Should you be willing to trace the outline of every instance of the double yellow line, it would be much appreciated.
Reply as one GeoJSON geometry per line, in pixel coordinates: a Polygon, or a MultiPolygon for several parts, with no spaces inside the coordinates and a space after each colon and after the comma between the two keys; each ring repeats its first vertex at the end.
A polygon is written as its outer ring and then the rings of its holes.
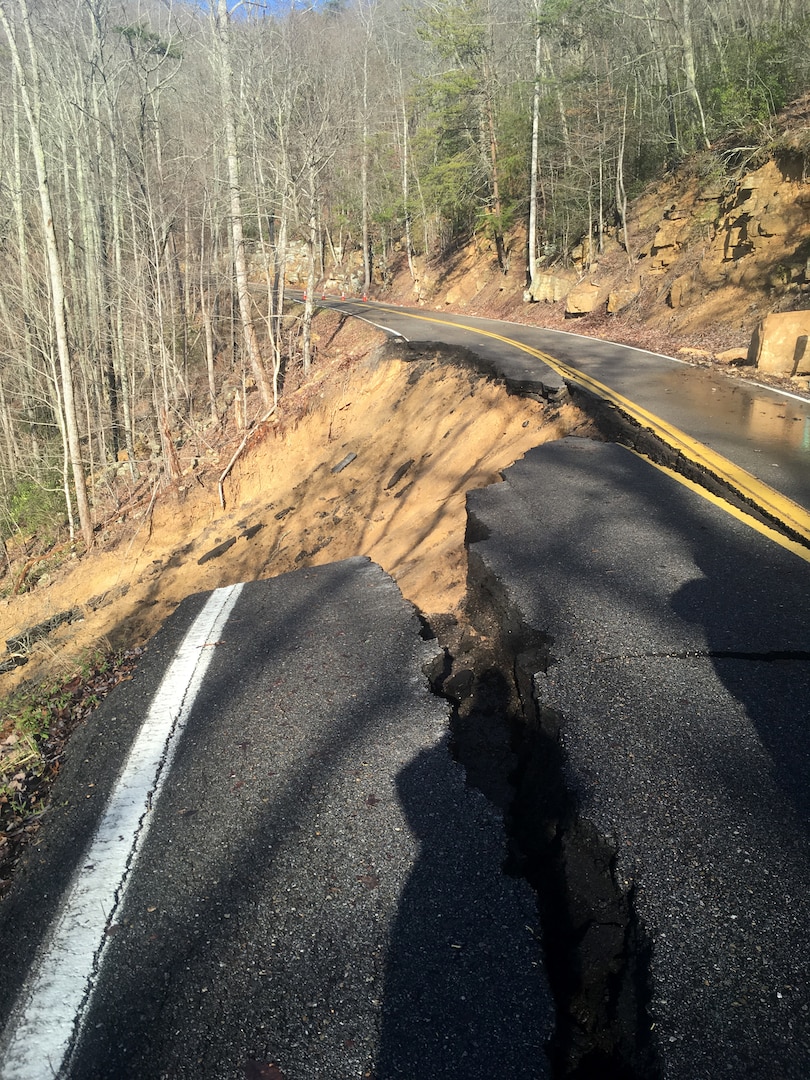
{"type": "MultiPolygon", "coordinates": [[[[685,458],[703,468],[742,496],[744,500],[799,538],[801,542],[790,541],[775,530],[761,525],[755,519],[718,499],[712,499],[731,513],[810,561],[810,513],[792,500],[776,491],[750,473],[679,429],[593,378],[546,353],[498,333],[440,318],[407,312],[407,316],[424,322],[468,330],[518,349],[536,358],[569,381],[615,406],[641,426],[651,431],[685,458]]],[[[405,313],[394,308],[385,308],[375,305],[375,310],[401,315],[405,313]]],[[[670,469],[663,469],[682,483],[685,479],[670,469]]],[[[689,482],[689,486],[708,497],[706,490],[689,482]]]]}

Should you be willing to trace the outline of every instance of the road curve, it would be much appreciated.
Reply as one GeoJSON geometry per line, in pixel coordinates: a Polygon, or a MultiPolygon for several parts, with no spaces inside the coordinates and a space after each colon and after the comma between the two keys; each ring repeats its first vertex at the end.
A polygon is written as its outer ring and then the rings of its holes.
{"type": "Polygon", "coordinates": [[[622,412],[642,428],[650,430],[677,454],[696,464],[803,543],[810,545],[810,399],[727,376],[661,355],[599,339],[495,320],[395,307],[381,303],[325,297],[317,303],[359,317],[408,340],[432,340],[465,347],[480,356],[487,369],[506,380],[517,392],[540,392],[571,384],[622,412]]]}
{"type": "MultiPolygon", "coordinates": [[[[623,1076],[638,1080],[736,1080],[743,1076],[804,1080],[810,1068],[806,987],[810,973],[807,702],[810,698],[809,549],[774,543],[704,493],[615,444],[569,437],[535,449],[490,487],[468,494],[468,610],[490,642],[481,656],[468,630],[441,650],[383,570],[360,557],[186,599],[154,639],[132,680],[119,686],[71,740],[46,820],[0,911],[0,1080],[256,1080],[510,1077],[623,1076]],[[487,779],[503,768],[516,787],[508,814],[514,842],[507,848],[500,815],[473,787],[471,764],[487,779]],[[453,726],[453,749],[466,742],[463,771],[450,755],[448,700],[478,707],[471,724],[453,726]]],[[[507,335],[448,323],[454,342],[516,359],[523,385],[560,377],[507,335]]],[[[407,328],[420,320],[376,308],[374,317],[407,328]]]]}

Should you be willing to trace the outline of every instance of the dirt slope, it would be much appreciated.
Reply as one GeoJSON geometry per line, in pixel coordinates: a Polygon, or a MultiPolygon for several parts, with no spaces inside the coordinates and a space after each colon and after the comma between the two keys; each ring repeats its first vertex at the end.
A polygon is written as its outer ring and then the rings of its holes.
{"type": "MultiPolygon", "coordinates": [[[[99,645],[130,647],[144,643],[184,596],[232,582],[255,579],[356,554],[367,554],[394,576],[405,596],[426,613],[458,613],[465,591],[465,491],[498,481],[501,471],[535,445],[569,432],[582,421],[570,405],[557,410],[507,394],[503,388],[453,366],[447,353],[432,352],[410,361],[390,357],[397,351],[382,336],[360,324],[347,324],[330,345],[328,358],[321,358],[314,381],[282,404],[278,417],[254,436],[224,484],[225,509],[219,504],[218,477],[234,451],[235,438],[219,447],[218,459],[188,472],[181,486],[159,490],[152,505],[147,485],[137,503],[102,532],[97,551],[68,561],[28,592],[1,601],[0,640],[10,639],[29,627],[77,608],[81,620],[61,623],[34,645],[26,665],[0,677],[0,694],[22,681],[73,668],[77,659],[99,645]],[[339,471],[335,470],[349,455],[357,455],[339,471]]],[[[184,447],[184,452],[205,461],[201,447],[184,447]]]]}
{"type": "MultiPolygon", "coordinates": [[[[519,227],[509,237],[510,263],[507,274],[499,272],[494,245],[482,236],[439,265],[416,259],[416,279],[412,281],[402,254],[391,260],[389,284],[373,294],[380,298],[592,334],[705,363],[735,363],[728,350],[744,356],[758,322],[768,313],[810,309],[810,94],[781,116],[772,148],[752,150],[743,158],[717,152],[698,155],[651,185],[628,209],[627,250],[619,227],[606,228],[601,238],[584,239],[573,250],[547,260],[534,302],[526,302],[526,236],[519,227]]],[[[795,380],[793,390],[809,390],[807,378],[795,380]]]]}

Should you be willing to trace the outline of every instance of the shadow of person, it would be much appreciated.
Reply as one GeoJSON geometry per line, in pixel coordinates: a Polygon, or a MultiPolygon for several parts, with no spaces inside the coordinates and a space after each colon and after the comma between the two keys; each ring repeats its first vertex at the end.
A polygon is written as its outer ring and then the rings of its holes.
{"type": "Polygon", "coordinates": [[[396,785],[409,822],[421,845],[419,857],[402,893],[390,941],[385,980],[381,1041],[376,1080],[407,1076],[409,1080],[467,1080],[471,1077],[498,1076],[518,1080],[548,1076],[545,1043],[551,1031],[552,1007],[539,946],[532,929],[538,923],[534,898],[527,884],[503,874],[504,842],[502,820],[480,794],[464,785],[462,770],[450,757],[446,742],[419,754],[399,774],[396,785]]]}

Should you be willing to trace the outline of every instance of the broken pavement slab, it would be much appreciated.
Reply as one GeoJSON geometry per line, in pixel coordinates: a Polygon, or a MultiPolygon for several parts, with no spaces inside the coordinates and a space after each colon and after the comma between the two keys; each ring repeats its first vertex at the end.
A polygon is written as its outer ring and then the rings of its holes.
{"type": "MultiPolygon", "coordinates": [[[[164,786],[141,812],[150,823],[118,907],[106,910],[103,959],[65,1076],[239,1080],[275,1069],[286,1079],[413,1076],[465,1080],[474,1075],[536,1080],[548,1075],[545,1049],[553,1014],[536,933],[535,897],[526,883],[504,875],[505,841],[501,816],[466,781],[449,752],[447,704],[432,694],[423,670],[439,652],[390,577],[364,557],[238,586],[231,613],[202,646],[208,667],[187,714],[164,786]]],[[[79,868],[91,873],[85,855],[149,705],[212,593],[186,599],[151,642],[134,678],[114,691],[72,739],[39,840],[0,909],[0,1031],[5,1027],[31,961],[79,868]]],[[[41,1056],[36,1074],[9,1055],[10,1027],[0,1049],[0,1077],[52,1076],[42,1030],[33,1044],[41,1056]]]]}
{"type": "MultiPolygon", "coordinates": [[[[505,474],[504,483],[468,494],[471,589],[498,617],[524,675],[546,757],[558,752],[563,782],[555,792],[561,881],[579,962],[603,970],[605,987],[635,983],[638,1028],[628,1032],[623,1000],[612,1001],[613,1047],[625,1066],[671,1080],[714,1080],[758,1075],[800,1080],[810,1074],[810,1035],[806,993],[810,964],[810,755],[806,733],[810,697],[809,564],[620,446],[569,438],[531,451],[505,474]],[[629,914],[623,927],[617,915],[624,904],[629,914]]],[[[518,801],[530,806],[537,775],[527,768],[518,801]]]]}

